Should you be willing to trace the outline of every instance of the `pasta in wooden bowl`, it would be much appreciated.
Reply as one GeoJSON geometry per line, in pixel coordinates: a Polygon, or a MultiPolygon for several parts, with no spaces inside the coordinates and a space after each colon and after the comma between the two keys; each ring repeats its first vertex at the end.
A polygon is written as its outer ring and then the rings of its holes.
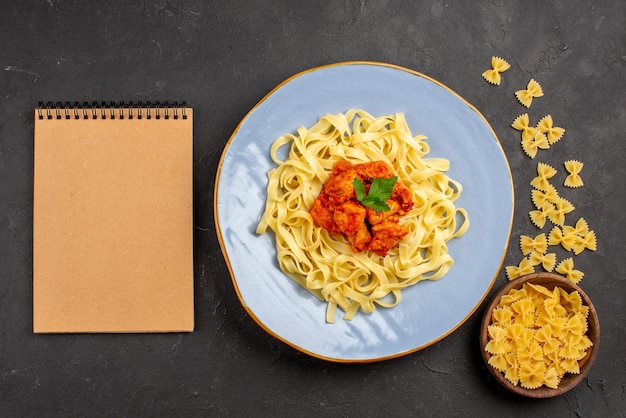
{"type": "Polygon", "coordinates": [[[488,369],[498,382],[513,393],[533,398],[546,398],[561,395],[576,386],[587,374],[595,361],[599,347],[600,329],[596,311],[591,301],[581,288],[564,277],[553,273],[534,273],[523,276],[508,283],[497,292],[487,307],[482,321],[479,339],[482,355],[488,369]]]}

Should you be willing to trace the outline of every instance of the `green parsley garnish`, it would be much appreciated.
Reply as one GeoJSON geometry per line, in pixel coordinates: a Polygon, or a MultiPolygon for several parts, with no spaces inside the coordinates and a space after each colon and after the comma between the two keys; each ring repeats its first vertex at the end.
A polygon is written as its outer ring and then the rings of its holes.
{"type": "Polygon", "coordinates": [[[390,208],[385,202],[390,198],[393,192],[394,186],[399,177],[395,176],[387,179],[381,178],[374,178],[371,184],[369,192],[366,197],[364,184],[357,178],[353,178],[353,186],[356,194],[356,198],[365,206],[371,208],[377,212],[381,212],[390,210],[390,208]]]}

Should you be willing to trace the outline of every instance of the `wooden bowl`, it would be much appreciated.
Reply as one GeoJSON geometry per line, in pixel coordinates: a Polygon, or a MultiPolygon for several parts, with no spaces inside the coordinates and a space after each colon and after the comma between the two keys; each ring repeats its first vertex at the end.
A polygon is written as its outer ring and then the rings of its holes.
{"type": "Polygon", "coordinates": [[[581,288],[564,277],[557,274],[540,272],[523,276],[507,283],[496,293],[486,309],[481,325],[479,340],[483,358],[490,372],[499,383],[513,393],[532,398],[547,398],[560,395],[570,390],[583,380],[590,370],[597,356],[600,338],[600,328],[597,313],[590,299],[581,288]],[[484,349],[489,339],[488,328],[492,321],[492,311],[498,305],[500,298],[512,289],[520,289],[526,283],[540,285],[550,290],[558,286],[570,293],[575,290],[580,294],[584,305],[589,307],[587,336],[594,344],[588,349],[585,357],[579,361],[580,373],[576,374],[565,373],[557,388],[553,389],[545,386],[534,389],[527,389],[521,386],[513,384],[505,378],[503,373],[492,367],[488,362],[492,355],[484,349]]]}

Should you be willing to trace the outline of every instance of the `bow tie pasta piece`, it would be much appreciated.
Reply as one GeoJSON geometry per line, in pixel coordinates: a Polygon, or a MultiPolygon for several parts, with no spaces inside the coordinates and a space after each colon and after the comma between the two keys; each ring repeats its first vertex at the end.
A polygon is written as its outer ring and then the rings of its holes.
{"type": "Polygon", "coordinates": [[[538,317],[536,323],[540,326],[549,326],[552,334],[558,337],[561,333],[566,324],[566,318],[560,317],[556,317],[545,309],[544,309],[538,317]]]}
{"type": "Polygon", "coordinates": [[[576,284],[580,282],[584,276],[584,272],[574,269],[574,263],[573,258],[570,257],[561,261],[556,268],[556,271],[562,274],[569,280],[576,284]]]}
{"type": "Polygon", "coordinates": [[[533,252],[537,252],[541,254],[546,253],[548,244],[547,239],[545,233],[542,233],[533,238],[523,235],[520,236],[520,247],[523,255],[526,256],[533,252]]]}
{"type": "Polygon", "coordinates": [[[576,188],[580,187],[584,185],[583,181],[579,174],[582,169],[584,164],[582,162],[574,160],[565,161],[564,165],[569,174],[564,181],[564,186],[572,188],[576,188]]]}
{"type": "Polygon", "coordinates": [[[584,238],[585,248],[592,251],[596,251],[597,247],[597,241],[596,236],[594,231],[589,231],[589,232],[585,234],[583,238],[584,238]]]}
{"type": "Polygon", "coordinates": [[[582,337],[576,345],[579,350],[584,352],[588,349],[593,346],[593,342],[585,335],[582,336],[582,337]]]}
{"type": "Polygon", "coordinates": [[[543,325],[534,333],[535,340],[539,342],[540,343],[544,344],[552,339],[553,337],[551,330],[551,328],[547,325],[543,325]]]}
{"type": "Polygon", "coordinates": [[[579,219],[576,223],[574,228],[574,232],[579,235],[583,235],[583,236],[590,232],[589,227],[587,221],[583,218],[579,218],[579,219]]]}
{"type": "Polygon", "coordinates": [[[548,245],[554,246],[557,245],[561,244],[563,240],[563,231],[560,227],[556,226],[551,229],[549,234],[548,237],[548,245]]]}
{"type": "Polygon", "coordinates": [[[490,340],[485,347],[485,350],[492,354],[504,354],[510,351],[510,344],[508,341],[508,334],[506,329],[496,325],[492,325],[488,327],[488,332],[490,340]]]}
{"type": "Polygon", "coordinates": [[[582,298],[577,291],[573,291],[569,293],[560,287],[560,295],[561,301],[564,305],[569,307],[568,312],[579,312],[583,313],[586,318],[586,313],[582,312],[583,305],[582,298]]]}
{"type": "MultiPolygon", "coordinates": [[[[558,350],[560,349],[561,345],[561,344],[557,337],[552,337],[545,342],[543,346],[544,354],[544,355],[548,355],[554,353],[558,354],[558,350]]],[[[546,326],[546,328],[550,329],[550,326],[546,326]]]]}
{"type": "Polygon", "coordinates": [[[548,164],[539,162],[537,166],[537,173],[540,177],[548,179],[552,178],[553,176],[557,174],[557,170],[548,164]]]}
{"type": "Polygon", "coordinates": [[[577,359],[573,358],[574,359],[563,359],[561,362],[561,367],[567,372],[573,374],[579,374],[580,372],[580,367],[577,359]]]}
{"type": "Polygon", "coordinates": [[[571,202],[564,198],[559,196],[559,197],[555,202],[551,202],[555,204],[557,210],[563,211],[563,213],[567,214],[572,212],[575,208],[575,207],[571,202]]]}
{"type": "Polygon", "coordinates": [[[534,267],[531,262],[528,258],[523,258],[517,266],[507,266],[505,269],[506,274],[510,281],[511,280],[520,277],[524,275],[529,274],[535,272],[534,267]]]}
{"type": "Polygon", "coordinates": [[[540,190],[536,189],[531,191],[531,199],[533,203],[537,209],[541,209],[545,203],[556,204],[560,199],[558,192],[554,186],[549,183],[544,192],[540,190]]]}
{"type": "Polygon", "coordinates": [[[534,325],[534,321],[535,307],[532,300],[529,298],[523,298],[511,304],[511,308],[515,315],[513,322],[520,324],[525,327],[530,327],[534,325]]]}
{"type": "Polygon", "coordinates": [[[495,369],[501,372],[504,372],[508,367],[508,363],[506,359],[506,353],[504,354],[492,354],[488,360],[488,364],[495,369]]]}
{"type": "Polygon", "coordinates": [[[548,188],[553,188],[553,186],[549,183],[549,179],[557,174],[557,170],[547,164],[539,162],[537,166],[537,176],[531,180],[530,185],[535,189],[547,192],[548,188]]]}
{"type": "Polygon", "coordinates": [[[573,344],[565,344],[560,350],[559,355],[564,358],[567,359],[577,359],[579,356],[579,352],[575,345],[573,344]]]}
{"type": "MultiPolygon", "coordinates": [[[[565,327],[565,331],[569,334],[573,334],[573,336],[579,338],[573,338],[567,341],[571,344],[578,344],[582,338],[583,335],[587,332],[588,326],[584,316],[580,313],[573,313],[569,318],[565,327]]],[[[563,338],[567,338],[567,334],[566,336],[563,338]]]]}
{"type": "Polygon", "coordinates": [[[554,203],[554,208],[548,212],[548,219],[554,224],[559,226],[563,226],[565,222],[565,215],[573,211],[574,207],[569,201],[563,198],[559,198],[557,202],[554,203]]]}
{"type": "MultiPolygon", "coordinates": [[[[560,293],[556,287],[555,290],[550,298],[545,299],[543,305],[544,308],[550,318],[563,318],[567,313],[566,309],[561,305],[560,300],[560,293]]],[[[567,324],[565,319],[562,324],[559,324],[559,330],[553,328],[552,330],[555,334],[560,333],[562,329],[567,324]]],[[[555,324],[549,322],[551,326],[555,324]]]]}
{"type": "Polygon", "coordinates": [[[543,362],[543,351],[541,345],[535,340],[530,343],[528,347],[522,348],[518,350],[518,362],[523,363],[528,363],[543,362]]]}
{"type": "Polygon", "coordinates": [[[552,333],[552,328],[548,325],[543,325],[535,333],[535,340],[539,342],[542,346],[543,354],[544,356],[554,352],[555,350],[559,350],[561,346],[561,342],[559,340],[557,336],[552,333]]]}
{"type": "Polygon", "coordinates": [[[512,322],[513,312],[509,306],[502,306],[504,307],[497,308],[492,311],[492,325],[499,325],[502,327],[510,326],[512,322]]]}
{"type": "Polygon", "coordinates": [[[507,294],[502,296],[500,300],[500,306],[504,307],[508,307],[515,302],[520,300],[528,296],[526,291],[523,287],[522,289],[515,290],[517,289],[511,289],[507,294]]]}
{"type": "Polygon", "coordinates": [[[496,85],[500,85],[501,81],[501,73],[509,69],[510,65],[507,61],[499,57],[493,56],[491,60],[491,66],[492,68],[482,73],[484,79],[491,84],[496,85]]]}
{"type": "Polygon", "coordinates": [[[521,132],[521,136],[523,141],[530,140],[536,135],[539,130],[536,128],[529,125],[529,117],[527,113],[525,113],[520,115],[512,122],[511,127],[521,132]]]}
{"type": "Polygon", "coordinates": [[[544,376],[544,379],[543,384],[548,387],[554,389],[558,388],[559,382],[560,384],[561,379],[558,375],[555,367],[548,367],[544,376]]]}
{"type": "Polygon", "coordinates": [[[590,231],[583,236],[579,235],[575,235],[574,242],[572,248],[572,250],[576,256],[586,249],[594,251],[596,250],[596,237],[594,231],[590,231]]]}
{"type": "Polygon", "coordinates": [[[520,103],[525,107],[530,108],[533,98],[542,97],[544,94],[541,86],[535,79],[531,79],[527,85],[526,89],[516,91],[515,95],[520,103]]]}
{"type": "Polygon", "coordinates": [[[552,145],[559,141],[565,133],[565,129],[560,127],[553,127],[553,120],[551,115],[547,115],[540,119],[537,125],[537,129],[544,133],[546,136],[550,145],[552,145]]]}
{"type": "Polygon", "coordinates": [[[577,235],[573,231],[573,230],[566,227],[560,228],[559,226],[555,226],[550,232],[549,237],[549,245],[557,245],[561,244],[564,249],[568,251],[572,251],[574,247],[577,235]]]}
{"type": "Polygon", "coordinates": [[[552,297],[552,292],[542,285],[538,285],[530,283],[527,283],[523,285],[529,297],[536,299],[541,299],[544,297],[552,297]]]}
{"type": "Polygon", "coordinates": [[[517,361],[517,357],[515,352],[508,352],[505,356],[508,366],[507,370],[505,372],[505,378],[515,385],[519,384],[519,365],[517,361]]]}
{"type": "Polygon", "coordinates": [[[556,263],[556,253],[551,253],[543,254],[533,251],[530,256],[530,260],[532,264],[536,266],[541,264],[544,269],[549,272],[553,271],[556,263]]]}
{"type": "Polygon", "coordinates": [[[544,227],[547,220],[550,214],[550,212],[554,210],[554,205],[548,202],[544,202],[540,209],[530,211],[529,214],[531,221],[534,225],[540,229],[544,227]]]}
{"type": "Polygon", "coordinates": [[[533,340],[535,331],[532,328],[523,326],[520,322],[515,322],[507,328],[508,338],[512,346],[512,350],[518,351],[519,349],[529,347],[533,340]]]}
{"type": "Polygon", "coordinates": [[[521,144],[524,151],[530,158],[535,158],[539,148],[540,149],[549,149],[550,145],[545,134],[537,130],[532,138],[522,138],[521,144]]]}
{"type": "Polygon", "coordinates": [[[538,388],[543,385],[543,383],[546,371],[546,367],[544,362],[535,362],[530,361],[521,363],[519,372],[520,386],[521,386],[527,389],[534,389],[538,388]]]}

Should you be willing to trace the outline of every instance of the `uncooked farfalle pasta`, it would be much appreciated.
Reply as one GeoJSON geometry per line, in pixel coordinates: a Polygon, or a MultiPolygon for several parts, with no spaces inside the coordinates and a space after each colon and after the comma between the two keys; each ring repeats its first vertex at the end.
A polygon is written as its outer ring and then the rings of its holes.
{"type": "Polygon", "coordinates": [[[525,107],[530,108],[533,98],[538,98],[544,96],[543,90],[540,84],[536,80],[532,79],[528,82],[526,89],[519,90],[514,93],[520,103],[525,107]]]}
{"type": "MultiPolygon", "coordinates": [[[[542,286],[527,283],[520,289],[513,289],[503,296],[492,313],[485,350],[490,354],[488,361],[489,365],[500,372],[512,383],[528,389],[536,389],[542,386],[557,388],[565,373],[580,374],[579,361],[585,358],[592,343],[586,334],[589,308],[584,305],[578,292],[569,293],[558,287],[550,290],[542,286]]],[[[585,276],[583,272],[575,268],[573,256],[557,262],[557,253],[549,251],[551,247],[558,246],[577,255],[586,250],[596,251],[596,236],[582,217],[573,226],[567,224],[567,215],[575,210],[574,204],[562,197],[551,182],[557,173],[556,169],[541,161],[537,166],[537,176],[531,180],[531,200],[535,209],[528,212],[531,222],[540,230],[549,222],[553,225],[548,235],[541,233],[534,237],[521,234],[519,244],[523,257],[518,264],[505,267],[506,276],[511,280],[534,272],[538,265],[547,272],[556,271],[575,284],[585,276]]],[[[534,159],[541,150],[547,150],[563,138],[566,129],[555,125],[551,115],[541,117],[534,127],[527,112],[516,117],[510,126],[521,133],[521,146],[526,155],[534,159]]],[[[584,183],[580,175],[584,163],[574,160],[569,160],[563,163],[568,174],[562,185],[572,188],[582,187],[584,183]]],[[[534,99],[544,95],[541,85],[532,78],[526,88],[515,92],[515,96],[523,106],[530,108],[534,99]]],[[[490,77],[500,76],[493,71],[487,72],[490,77]]]]}
{"type": "Polygon", "coordinates": [[[537,253],[544,254],[547,250],[548,242],[545,233],[542,233],[533,238],[525,235],[520,235],[520,248],[524,257],[534,252],[539,252],[537,253]]]}
{"type": "Polygon", "coordinates": [[[541,118],[537,124],[537,129],[545,135],[550,145],[552,145],[559,141],[563,136],[565,132],[565,128],[553,126],[553,120],[551,115],[547,115],[541,118]]]}
{"type": "Polygon", "coordinates": [[[510,65],[507,61],[499,57],[493,56],[491,60],[491,69],[485,71],[481,74],[485,80],[491,84],[496,85],[501,85],[501,73],[509,69],[510,65]]]}
{"type": "Polygon", "coordinates": [[[531,126],[528,112],[520,115],[512,122],[511,127],[521,132],[521,144],[524,151],[530,158],[535,158],[540,148],[546,150],[561,139],[565,132],[564,128],[553,126],[553,120],[551,115],[547,115],[540,119],[536,126],[531,126]]]}
{"type": "Polygon", "coordinates": [[[518,266],[508,266],[504,269],[510,280],[526,274],[534,273],[536,266],[541,265],[547,271],[552,271],[556,263],[556,253],[548,253],[548,246],[549,242],[544,232],[533,238],[525,235],[520,235],[520,248],[524,257],[518,266]]]}
{"type": "Polygon", "coordinates": [[[582,162],[575,160],[569,160],[565,161],[564,165],[569,174],[564,181],[564,186],[572,188],[576,188],[580,187],[584,185],[583,179],[579,176],[584,164],[582,162]]]}
{"type": "MultiPolygon", "coordinates": [[[[523,275],[535,272],[535,266],[542,266],[545,271],[557,271],[576,283],[580,281],[584,274],[574,268],[572,258],[566,259],[557,264],[556,253],[547,252],[550,246],[559,246],[577,256],[585,250],[596,251],[597,245],[595,232],[590,230],[585,218],[579,218],[573,226],[566,224],[566,216],[575,210],[574,205],[560,195],[555,187],[550,181],[557,173],[556,169],[545,163],[540,162],[537,166],[537,176],[532,179],[530,183],[533,188],[531,192],[531,199],[535,208],[529,212],[530,219],[535,226],[541,229],[549,222],[554,224],[548,235],[542,233],[533,238],[525,235],[520,235],[520,249],[524,257],[518,265],[507,266],[505,270],[507,277],[512,280],[523,275]]],[[[567,161],[565,165],[570,177],[577,174],[583,166],[576,161],[567,161]]],[[[523,125],[524,118],[519,119],[523,125]]],[[[518,127],[523,126],[518,123],[518,127]]]]}
{"type": "Polygon", "coordinates": [[[534,138],[538,130],[539,129],[530,125],[530,119],[528,113],[525,113],[520,115],[512,122],[511,127],[519,131],[521,131],[522,141],[530,140],[530,139],[534,138]]]}
{"type": "Polygon", "coordinates": [[[537,169],[538,175],[531,182],[533,189],[531,192],[531,199],[536,209],[528,213],[531,220],[537,227],[543,228],[547,219],[556,225],[563,226],[565,222],[565,215],[571,212],[575,209],[574,205],[569,201],[561,196],[553,185],[548,180],[556,174],[556,170],[544,163],[539,163],[537,169]]]}
{"type": "Polygon", "coordinates": [[[515,385],[519,385],[527,389],[535,389],[545,385],[550,388],[557,388],[565,373],[580,374],[579,361],[583,359],[593,344],[587,335],[589,307],[583,304],[580,294],[575,291],[569,293],[558,286],[551,290],[543,286],[527,283],[520,289],[513,289],[503,296],[492,313],[491,324],[488,328],[488,341],[484,349],[491,355],[488,362],[491,367],[503,373],[505,378],[515,385]]]}
{"type": "Polygon", "coordinates": [[[530,158],[535,158],[539,149],[547,150],[550,146],[545,134],[537,130],[534,135],[530,139],[522,140],[521,144],[524,151],[530,158]]]}
{"type": "Polygon", "coordinates": [[[585,250],[595,251],[597,247],[596,236],[594,231],[589,229],[586,221],[583,217],[576,222],[575,226],[554,226],[550,232],[548,241],[550,245],[561,245],[565,250],[570,251],[577,255],[581,253],[585,250]]]}
{"type": "Polygon", "coordinates": [[[548,253],[532,252],[530,255],[530,260],[533,265],[542,265],[543,269],[548,272],[552,272],[555,266],[556,262],[556,253],[548,253]]]}
{"type": "Polygon", "coordinates": [[[584,273],[582,271],[574,269],[574,261],[572,256],[561,261],[556,268],[557,272],[563,275],[569,280],[576,284],[584,277],[584,273]]]}
{"type": "Polygon", "coordinates": [[[506,266],[505,269],[506,274],[510,281],[511,280],[529,274],[534,273],[535,271],[534,266],[531,261],[529,257],[525,257],[516,265],[506,266]]]}
{"type": "Polygon", "coordinates": [[[275,140],[270,149],[271,158],[278,165],[268,173],[266,208],[257,228],[257,233],[262,234],[269,229],[275,232],[278,263],[283,272],[321,300],[327,302],[326,322],[333,322],[337,306],[345,312],[344,319],[352,319],[357,311],[372,312],[376,306],[391,307],[401,302],[401,290],[423,280],[438,280],[446,274],[454,262],[447,249],[447,241],[464,234],[470,225],[465,209],[456,207],[454,202],[462,193],[462,185],[445,175],[450,161],[440,158],[426,158],[429,148],[424,135],[413,136],[402,113],[377,118],[362,110],[351,110],[343,114],[325,115],[310,128],[300,127],[295,135],[287,133],[275,140]],[[415,206],[397,221],[408,230],[408,234],[384,256],[368,251],[355,253],[343,236],[330,234],[327,230],[317,225],[309,212],[331,173],[334,164],[340,160],[346,160],[354,164],[381,160],[408,189],[415,206]],[[283,160],[279,157],[279,149],[284,146],[289,147],[288,157],[283,160]]]}
{"type": "Polygon", "coordinates": [[[545,191],[551,187],[549,180],[557,174],[557,170],[552,167],[548,164],[539,162],[537,165],[537,176],[531,180],[530,185],[535,189],[545,191]]]}

